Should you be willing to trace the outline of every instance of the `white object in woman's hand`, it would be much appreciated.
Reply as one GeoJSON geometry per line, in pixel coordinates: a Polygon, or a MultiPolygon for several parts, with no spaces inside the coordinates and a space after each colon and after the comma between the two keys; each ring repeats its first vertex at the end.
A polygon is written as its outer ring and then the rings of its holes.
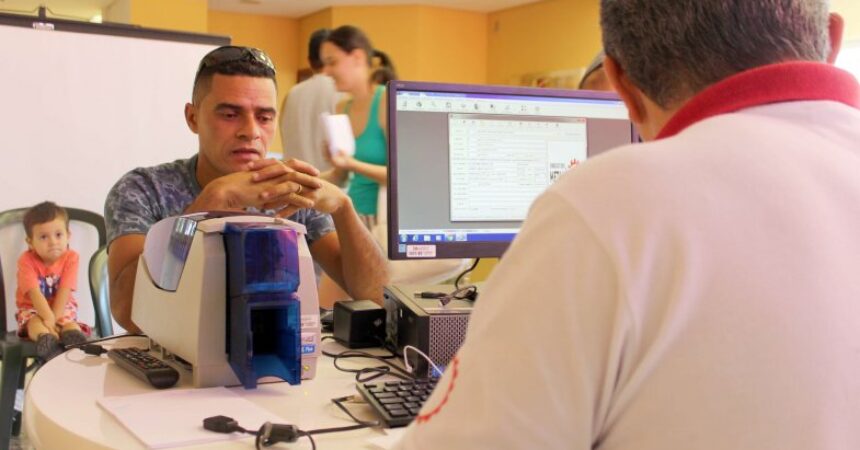
{"type": "Polygon", "coordinates": [[[334,167],[345,170],[351,170],[353,158],[344,151],[340,150],[331,155],[331,163],[334,167]]]}

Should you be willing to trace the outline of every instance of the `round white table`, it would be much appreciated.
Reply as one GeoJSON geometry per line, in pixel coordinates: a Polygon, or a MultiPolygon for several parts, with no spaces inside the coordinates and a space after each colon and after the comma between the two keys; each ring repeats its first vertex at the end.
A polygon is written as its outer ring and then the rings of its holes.
{"type": "MultiPolygon", "coordinates": [[[[98,357],[88,355],[75,348],[55,358],[38,370],[26,388],[24,415],[24,426],[33,445],[40,450],[65,449],[140,449],[148,448],[110,414],[97,404],[98,398],[140,394],[155,391],[152,387],[116,366],[106,355],[98,357]]],[[[284,382],[259,384],[257,389],[247,391],[241,387],[229,388],[243,397],[283,419],[280,423],[292,423],[305,430],[353,425],[352,421],[332,403],[330,399],[357,393],[353,374],[334,369],[332,357],[320,356],[314,380],[303,380],[299,386],[292,386],[284,382]]],[[[385,436],[385,431],[378,429],[361,429],[347,432],[314,435],[319,450],[379,448],[367,442],[385,436]]],[[[186,447],[197,449],[254,449],[254,437],[186,447]]],[[[103,344],[107,347],[148,347],[148,340],[138,337],[127,337],[103,344]]],[[[375,420],[370,408],[364,404],[347,404],[350,410],[363,420],[375,420]]],[[[275,448],[312,448],[306,437],[301,437],[296,443],[288,444],[279,443],[275,448]]],[[[327,341],[322,344],[325,350],[335,353],[345,349],[332,341],[327,341]]],[[[185,372],[173,389],[192,388],[185,372]]],[[[359,362],[344,361],[340,364],[360,367],[359,362]]],[[[244,424],[240,422],[243,427],[256,429],[262,424],[244,424]]],[[[220,415],[217,405],[213,405],[211,415],[220,415]]]]}

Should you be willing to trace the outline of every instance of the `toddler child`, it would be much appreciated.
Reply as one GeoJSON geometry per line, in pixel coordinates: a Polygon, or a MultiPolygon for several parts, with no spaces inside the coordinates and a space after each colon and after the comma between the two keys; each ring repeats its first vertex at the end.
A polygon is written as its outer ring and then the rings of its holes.
{"type": "Polygon", "coordinates": [[[20,334],[36,342],[37,355],[45,361],[63,352],[63,346],[83,343],[87,339],[77,321],[77,303],[71,292],[76,290],[79,254],[69,248],[70,235],[68,214],[64,209],[51,202],[43,202],[29,209],[25,214],[23,220],[28,248],[18,260],[16,301],[18,310],[16,316],[20,334]]]}

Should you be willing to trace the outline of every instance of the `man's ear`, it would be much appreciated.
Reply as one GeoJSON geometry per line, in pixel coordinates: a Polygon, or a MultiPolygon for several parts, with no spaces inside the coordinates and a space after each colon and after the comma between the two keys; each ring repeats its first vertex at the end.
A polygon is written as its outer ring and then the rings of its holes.
{"type": "Polygon", "coordinates": [[[829,17],[829,30],[830,52],[827,58],[827,62],[834,65],[839,53],[842,43],[844,31],[844,19],[837,13],[831,13],[829,17]]]}
{"type": "Polygon", "coordinates": [[[191,131],[196,134],[198,133],[198,122],[197,109],[194,105],[190,103],[186,103],[184,110],[185,119],[188,126],[191,131]]]}
{"type": "Polygon", "coordinates": [[[608,55],[604,59],[604,69],[608,79],[614,90],[621,98],[628,110],[630,118],[633,123],[638,125],[643,123],[646,118],[646,109],[642,100],[643,93],[633,84],[616,60],[608,55]]]}

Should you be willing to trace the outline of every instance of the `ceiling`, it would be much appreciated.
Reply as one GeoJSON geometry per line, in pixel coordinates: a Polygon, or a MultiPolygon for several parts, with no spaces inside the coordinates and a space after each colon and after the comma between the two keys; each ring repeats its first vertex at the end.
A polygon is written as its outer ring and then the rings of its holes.
{"type": "Polygon", "coordinates": [[[354,5],[387,5],[420,4],[446,8],[484,12],[494,11],[537,1],[537,0],[402,0],[208,0],[209,7],[214,10],[299,17],[333,6],[354,5]]]}
{"type": "MultiPolygon", "coordinates": [[[[209,8],[213,10],[256,14],[277,15],[297,18],[332,6],[355,5],[380,5],[421,4],[446,8],[484,12],[494,11],[535,2],[539,0],[208,0],[209,8]]],[[[33,13],[42,4],[48,8],[48,16],[69,19],[90,20],[96,16],[100,17],[102,8],[115,0],[0,0],[0,12],[33,13]]]]}

